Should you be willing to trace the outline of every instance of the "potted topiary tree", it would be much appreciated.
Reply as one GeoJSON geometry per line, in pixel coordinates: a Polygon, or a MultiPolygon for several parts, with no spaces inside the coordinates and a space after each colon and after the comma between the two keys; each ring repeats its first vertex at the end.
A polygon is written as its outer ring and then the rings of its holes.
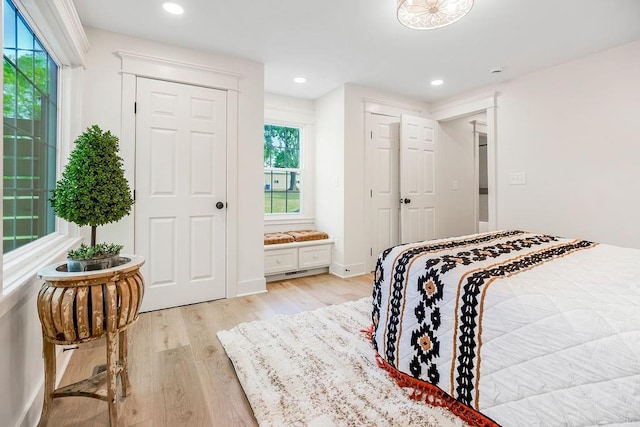
{"type": "Polygon", "coordinates": [[[49,200],[56,214],[60,217],[79,226],[91,225],[91,246],[82,244],[79,248],[68,252],[67,271],[82,271],[95,270],[112,267],[118,258],[122,245],[108,244],[104,243],[96,244],[96,228],[101,225],[118,221],[129,213],[133,202],[130,188],[122,167],[123,160],[118,154],[118,138],[109,131],[104,132],[96,125],[92,125],[74,141],[76,145],[70,155],[69,160],[49,200]]]}

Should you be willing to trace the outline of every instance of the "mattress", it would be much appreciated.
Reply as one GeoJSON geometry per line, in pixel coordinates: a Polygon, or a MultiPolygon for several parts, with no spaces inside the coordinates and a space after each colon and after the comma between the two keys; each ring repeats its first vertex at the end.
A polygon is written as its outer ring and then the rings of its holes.
{"type": "Polygon", "coordinates": [[[640,250],[512,230],[402,245],[388,249],[379,255],[374,278],[372,342],[378,354],[379,363],[403,386],[413,388],[412,398],[449,408],[471,424],[517,426],[555,425],[640,424],[640,250]]]}

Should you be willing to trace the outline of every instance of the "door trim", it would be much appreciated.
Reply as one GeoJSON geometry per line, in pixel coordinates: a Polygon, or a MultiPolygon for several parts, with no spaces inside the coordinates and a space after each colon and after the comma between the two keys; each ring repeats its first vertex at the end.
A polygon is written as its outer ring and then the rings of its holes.
{"type": "MultiPolygon", "coordinates": [[[[143,77],[217,89],[227,91],[227,188],[227,201],[226,236],[225,294],[227,298],[237,295],[237,248],[238,188],[237,175],[228,171],[237,171],[238,121],[238,91],[240,74],[219,70],[203,65],[195,64],[130,52],[120,51],[115,53],[121,60],[122,90],[120,147],[125,171],[125,176],[130,183],[135,183],[135,162],[136,120],[134,110],[136,99],[136,77],[143,77]]],[[[121,221],[127,236],[123,243],[135,254],[135,220],[134,213],[121,221]]]]}
{"type": "Polygon", "coordinates": [[[489,213],[488,222],[490,231],[497,230],[497,203],[498,199],[497,188],[497,173],[496,164],[497,142],[497,92],[489,92],[473,97],[438,106],[431,111],[433,119],[439,122],[442,122],[486,111],[487,137],[488,198],[489,213]]]}
{"type": "Polygon", "coordinates": [[[239,90],[239,84],[240,74],[217,69],[209,66],[185,62],[149,55],[127,51],[115,51],[116,55],[121,59],[121,74],[133,74],[139,77],[146,77],[159,80],[172,81],[180,83],[213,88],[223,90],[239,90]]]}
{"type": "MultiPolygon", "coordinates": [[[[485,122],[471,119],[470,124],[473,128],[474,159],[474,188],[479,189],[480,161],[479,138],[481,134],[487,136],[487,127],[485,122]]],[[[479,208],[480,196],[478,191],[474,191],[474,229],[475,233],[479,233],[479,224],[480,220],[479,215],[479,208]]]]}

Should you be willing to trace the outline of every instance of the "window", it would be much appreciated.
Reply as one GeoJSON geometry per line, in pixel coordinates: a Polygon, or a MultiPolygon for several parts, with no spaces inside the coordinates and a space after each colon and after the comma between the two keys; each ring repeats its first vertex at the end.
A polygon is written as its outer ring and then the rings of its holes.
{"type": "Polygon", "coordinates": [[[8,252],[55,231],[54,213],[48,201],[49,193],[55,187],[56,171],[57,97],[58,67],[11,1],[4,0],[3,26],[4,82],[3,93],[4,139],[3,164],[3,254],[8,252]]]}
{"type": "Polygon", "coordinates": [[[301,185],[303,172],[300,165],[301,128],[271,124],[265,124],[264,129],[264,214],[301,214],[301,185]]]}

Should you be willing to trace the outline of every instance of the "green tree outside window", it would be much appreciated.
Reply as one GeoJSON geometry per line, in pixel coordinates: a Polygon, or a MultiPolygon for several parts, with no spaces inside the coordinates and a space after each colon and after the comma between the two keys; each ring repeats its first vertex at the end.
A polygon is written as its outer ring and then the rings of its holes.
{"type": "Polygon", "coordinates": [[[3,15],[3,164],[3,253],[8,252],[55,231],[55,221],[53,211],[46,200],[55,182],[56,172],[57,92],[58,66],[44,48],[10,0],[4,0],[3,15]]]}
{"type": "Polygon", "coordinates": [[[300,213],[300,183],[301,179],[300,158],[300,139],[301,128],[280,125],[266,124],[264,128],[264,138],[265,214],[300,213]]]}

